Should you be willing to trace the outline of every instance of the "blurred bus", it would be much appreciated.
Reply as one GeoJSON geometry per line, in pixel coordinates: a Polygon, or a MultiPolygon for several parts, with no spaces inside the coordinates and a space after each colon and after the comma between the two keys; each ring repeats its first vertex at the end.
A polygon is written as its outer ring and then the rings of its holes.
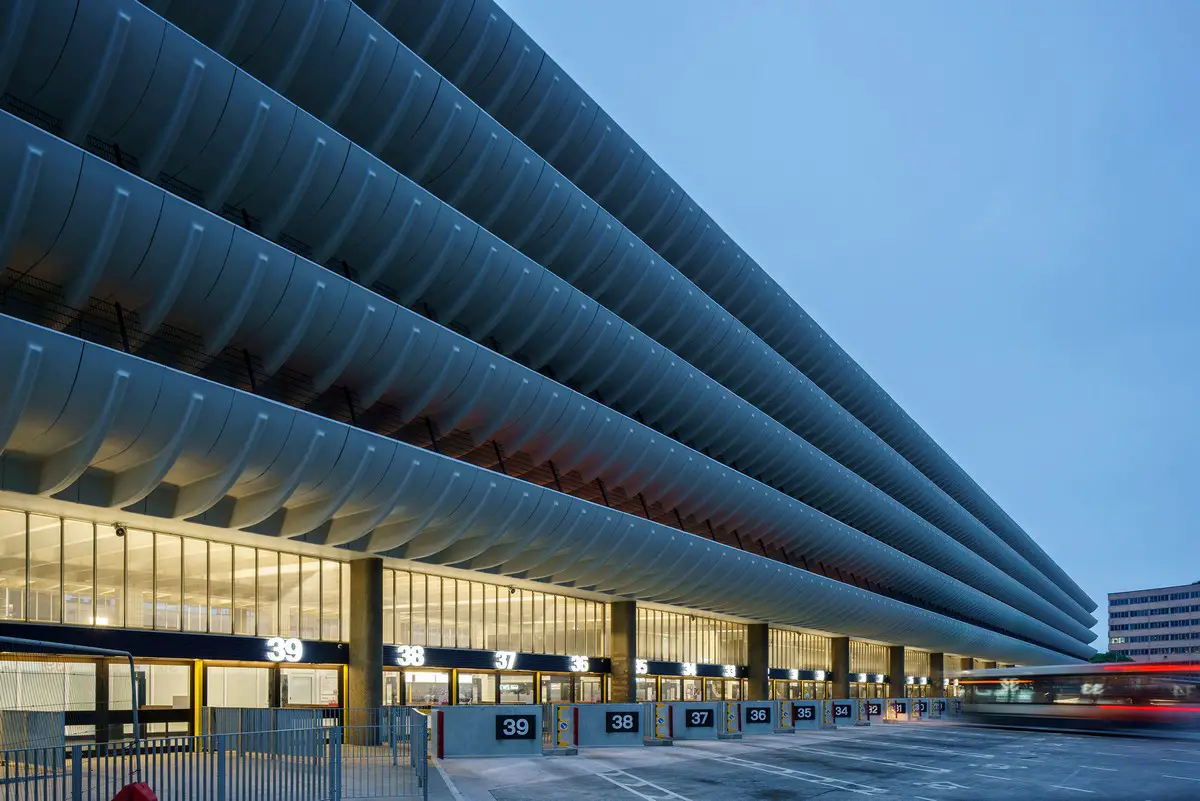
{"type": "Polygon", "coordinates": [[[1200,664],[1108,663],[962,671],[960,678],[965,720],[982,724],[1097,731],[1139,731],[1147,733],[1200,732],[1200,664]]]}

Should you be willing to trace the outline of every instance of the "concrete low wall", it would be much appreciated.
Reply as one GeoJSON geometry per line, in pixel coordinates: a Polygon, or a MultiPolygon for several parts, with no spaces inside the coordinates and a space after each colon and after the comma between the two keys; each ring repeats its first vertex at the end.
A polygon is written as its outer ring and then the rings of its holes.
{"type": "Polygon", "coordinates": [[[682,740],[715,740],[723,730],[723,717],[725,713],[725,705],[720,702],[671,702],[673,721],[673,739],[682,740]]]}
{"type": "Polygon", "coordinates": [[[821,701],[813,700],[791,700],[791,719],[793,728],[797,730],[817,730],[820,726],[820,719],[822,714],[821,701]]]}
{"type": "Polygon", "coordinates": [[[580,704],[575,706],[577,746],[582,747],[630,746],[643,745],[643,739],[651,730],[649,717],[654,715],[653,704],[635,704],[580,704]]]}
{"type": "Polygon", "coordinates": [[[737,704],[740,708],[739,715],[742,732],[746,734],[772,734],[778,724],[778,715],[777,704],[769,701],[742,701],[737,704]]]}
{"type": "Polygon", "coordinates": [[[897,723],[908,722],[912,719],[912,701],[915,699],[905,698],[888,698],[887,701],[887,708],[885,716],[885,722],[897,723]]]}
{"type": "Polygon", "coordinates": [[[543,754],[542,725],[542,707],[533,705],[502,705],[498,706],[449,706],[435,710],[432,715],[435,721],[434,728],[435,752],[439,758],[502,756],[530,756],[543,754]]]}
{"type": "Polygon", "coordinates": [[[831,713],[835,726],[853,726],[859,722],[860,706],[862,699],[841,698],[831,700],[831,713]]]}
{"type": "Polygon", "coordinates": [[[871,723],[879,723],[884,722],[887,712],[887,699],[877,698],[871,699],[862,699],[862,704],[866,718],[871,723]]]}

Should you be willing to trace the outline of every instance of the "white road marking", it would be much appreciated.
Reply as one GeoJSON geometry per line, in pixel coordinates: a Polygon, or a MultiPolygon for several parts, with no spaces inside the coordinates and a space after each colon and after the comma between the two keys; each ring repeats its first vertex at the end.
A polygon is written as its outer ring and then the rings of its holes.
{"type": "Polygon", "coordinates": [[[680,801],[691,801],[686,797],[619,769],[610,769],[602,772],[594,772],[593,774],[647,801],[661,801],[661,799],[676,799],[680,801]],[[650,788],[657,792],[654,796],[641,792],[639,788],[650,788]]]}
{"type": "Polygon", "coordinates": [[[1094,794],[1096,793],[1096,791],[1073,787],[1069,786],[1057,785],[1049,785],[1055,788],[1085,793],[1094,794]]]}
{"type": "Polygon", "coordinates": [[[1200,778],[1192,777],[1185,777],[1166,774],[1162,774],[1164,777],[1169,778],[1189,781],[1200,782],[1200,778]]]}
{"type": "Polygon", "coordinates": [[[1187,764],[1200,764],[1200,761],[1192,760],[1182,760],[1166,758],[1160,758],[1160,761],[1165,761],[1174,763],[1187,764]]]}
{"type": "Polygon", "coordinates": [[[859,740],[848,740],[843,742],[851,742],[872,747],[878,747],[904,749],[919,751],[934,754],[942,754],[983,759],[991,759],[995,758],[993,754],[978,753],[930,745],[904,744],[886,740],[876,740],[871,741],[859,740]]]}
{"type": "Polygon", "coordinates": [[[1078,767],[1085,769],[1105,771],[1112,772],[1118,772],[1118,769],[1096,766],[1081,765],[1078,767]]]}
{"type": "Polygon", "coordinates": [[[827,787],[851,792],[862,795],[879,795],[888,792],[886,789],[862,784],[769,764],[756,762],[736,757],[721,755],[713,755],[704,758],[720,762],[827,787]]]}
{"type": "Polygon", "coordinates": [[[443,780],[455,801],[465,801],[464,797],[459,791],[454,783],[444,769],[440,761],[435,759],[433,764],[443,780]]]}
{"type": "Polygon", "coordinates": [[[785,750],[801,752],[807,754],[814,753],[852,761],[867,762],[917,771],[931,773],[949,773],[950,769],[934,767],[918,763],[906,762],[867,755],[833,751],[824,749],[805,746],[784,746],[785,750]]]}
{"type": "Polygon", "coordinates": [[[976,773],[976,775],[983,777],[988,778],[1005,781],[1021,783],[1020,780],[1004,777],[980,773],[976,773]]]}

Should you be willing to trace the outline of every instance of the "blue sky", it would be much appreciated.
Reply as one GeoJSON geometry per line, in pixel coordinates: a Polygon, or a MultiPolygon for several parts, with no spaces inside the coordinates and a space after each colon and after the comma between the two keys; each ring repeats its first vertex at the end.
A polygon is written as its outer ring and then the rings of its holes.
{"type": "Polygon", "coordinates": [[[1200,527],[1196,523],[1200,445],[1200,3],[800,2],[796,0],[501,0],[505,9],[733,235],[1102,606],[1106,592],[1200,580],[1200,527]]]}

